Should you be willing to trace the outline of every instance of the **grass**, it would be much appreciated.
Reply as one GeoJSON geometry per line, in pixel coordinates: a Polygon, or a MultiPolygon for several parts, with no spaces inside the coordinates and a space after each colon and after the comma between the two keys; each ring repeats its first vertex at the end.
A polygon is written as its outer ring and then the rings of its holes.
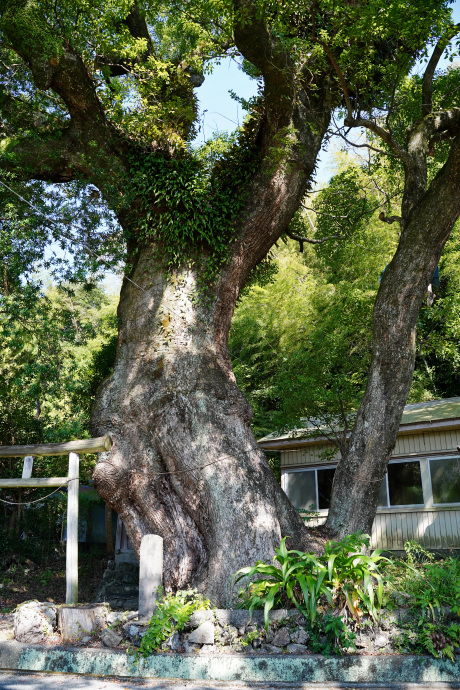
{"type": "Polygon", "coordinates": [[[414,542],[407,542],[405,547],[406,553],[406,559],[395,559],[383,566],[386,580],[385,601],[387,607],[401,606],[410,608],[419,615],[419,621],[428,618],[434,621],[438,617],[442,616],[446,609],[455,615],[460,617],[460,559],[452,556],[436,560],[433,554],[414,542]]]}

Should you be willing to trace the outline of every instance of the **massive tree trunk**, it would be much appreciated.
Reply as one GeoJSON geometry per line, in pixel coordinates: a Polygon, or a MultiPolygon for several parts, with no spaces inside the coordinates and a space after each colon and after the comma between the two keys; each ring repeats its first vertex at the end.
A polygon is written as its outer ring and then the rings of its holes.
{"type": "Polygon", "coordinates": [[[150,38],[143,2],[134,2],[123,21],[113,18],[114,45],[123,45],[126,29],[135,38],[129,62],[110,52],[87,66],[85,57],[45,15],[39,24],[28,2],[5,0],[0,25],[17,54],[28,66],[37,89],[54,91],[67,112],[39,134],[26,123],[22,137],[9,139],[0,159],[0,166],[58,184],[81,178],[96,186],[122,223],[130,254],[119,307],[119,344],[113,375],[102,385],[91,420],[94,433],[110,433],[115,445],[110,453],[100,458],[94,474],[96,489],[121,516],[136,550],[144,534],[155,533],[164,537],[166,589],[196,584],[217,603],[228,604],[233,597],[230,578],[238,568],[259,558],[270,559],[282,536],[289,536],[298,547],[315,546],[293,507],[284,496],[250,430],[251,409],[236,386],[227,349],[228,332],[237,297],[248,276],[283,233],[296,212],[315,169],[316,161],[338,94],[328,66],[308,50],[300,58],[270,24],[254,0],[233,0],[221,49],[210,45],[203,53],[226,55],[228,36],[234,35],[236,47],[263,78],[263,90],[243,131],[239,150],[217,161],[209,177],[187,145],[196,115],[193,72],[203,59],[201,44],[162,62],[163,47],[154,61],[146,59],[155,51],[155,40],[150,38]],[[147,127],[136,126],[127,107],[126,122],[110,100],[115,92],[109,79],[118,75],[129,76],[125,101],[143,104],[147,127]],[[181,196],[178,169],[185,160],[201,179],[188,181],[186,205],[181,196]],[[210,258],[217,267],[213,284],[204,294],[202,266],[210,258]],[[101,100],[101,83],[93,70],[103,63],[110,92],[101,100]],[[162,170],[161,182],[152,180],[151,155],[162,170]],[[216,244],[223,244],[221,234],[228,239],[228,254],[213,254],[216,244]],[[163,267],[167,253],[177,258],[175,271],[163,267]],[[147,39],[147,51],[139,48],[139,38],[147,39]],[[178,192],[172,202],[169,190],[178,192]]]}
{"type": "Polygon", "coordinates": [[[143,534],[154,533],[163,536],[165,552],[165,585],[169,590],[191,584],[198,586],[216,603],[229,604],[234,596],[231,578],[237,569],[260,558],[270,559],[282,536],[289,535],[298,546],[312,546],[302,522],[277,483],[250,429],[251,409],[235,383],[226,343],[234,301],[230,298],[225,305],[218,298],[202,300],[197,296],[197,277],[191,269],[178,270],[170,276],[158,270],[151,246],[141,251],[130,281],[124,280],[118,314],[120,321],[118,354],[113,374],[101,390],[93,415],[94,432],[110,433],[114,441],[112,452],[100,458],[94,476],[96,489],[120,515],[137,551],[143,534]]]}

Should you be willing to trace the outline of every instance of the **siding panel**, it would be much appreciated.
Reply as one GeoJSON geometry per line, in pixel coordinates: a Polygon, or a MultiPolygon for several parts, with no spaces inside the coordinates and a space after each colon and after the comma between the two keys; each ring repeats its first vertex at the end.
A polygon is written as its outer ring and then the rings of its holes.
{"type": "Polygon", "coordinates": [[[414,540],[420,543],[425,547],[431,549],[447,549],[460,547],[460,509],[454,510],[441,510],[426,510],[388,513],[377,513],[374,523],[371,538],[371,548],[378,548],[392,550],[403,550],[405,541],[414,540]]]}

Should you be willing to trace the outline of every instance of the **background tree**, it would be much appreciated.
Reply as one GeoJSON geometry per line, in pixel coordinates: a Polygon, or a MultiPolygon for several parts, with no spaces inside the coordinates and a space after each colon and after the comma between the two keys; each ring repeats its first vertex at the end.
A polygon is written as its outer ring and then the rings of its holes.
{"type": "MultiPolygon", "coordinates": [[[[254,429],[259,436],[281,429],[302,426],[301,417],[308,418],[336,430],[350,424],[362,398],[369,366],[372,328],[372,309],[382,272],[394,253],[398,240],[396,226],[380,223],[378,216],[387,199],[379,190],[383,185],[382,174],[371,175],[347,156],[340,162],[339,171],[323,191],[309,197],[313,206],[296,214],[289,231],[290,236],[305,236],[313,243],[304,243],[303,254],[298,252],[298,243],[290,242],[273,250],[273,264],[278,270],[271,284],[254,286],[240,301],[235,314],[230,337],[230,350],[238,383],[249,397],[254,410],[254,429]]],[[[342,443],[342,435],[336,441],[342,443]]]]}
{"type": "Polygon", "coordinates": [[[392,155],[394,159],[392,166],[394,176],[400,175],[404,183],[400,216],[381,214],[381,222],[399,224],[400,237],[396,253],[384,273],[374,306],[372,354],[367,385],[345,455],[339,463],[334,478],[327,528],[339,536],[358,529],[370,531],[374,518],[381,484],[396,437],[402,413],[412,381],[416,351],[416,328],[420,310],[445,245],[460,214],[460,137],[459,133],[460,110],[457,106],[458,70],[451,70],[435,78],[436,68],[443,53],[459,30],[459,26],[451,26],[437,44],[431,55],[422,78],[414,77],[405,81],[385,110],[370,108],[366,117],[356,112],[338,64],[336,68],[343,87],[347,110],[345,127],[363,127],[385,147],[378,156],[392,155]]]}
{"type": "MultiPolygon", "coordinates": [[[[277,484],[250,430],[251,410],[235,383],[227,343],[235,302],[245,282],[289,224],[312,178],[318,154],[333,111],[341,97],[336,68],[339,58],[346,78],[354,83],[357,106],[376,99],[383,105],[431,36],[440,34],[448,17],[445,3],[435,0],[408,4],[393,0],[384,6],[372,0],[360,3],[322,1],[311,4],[247,0],[194,2],[81,3],[77,0],[2,0],[0,21],[3,80],[1,168],[21,178],[69,186],[75,215],[86,199],[99,196],[116,217],[122,232],[95,233],[89,208],[70,230],[81,268],[95,268],[106,251],[120,258],[125,247],[127,263],[118,312],[120,322],[117,357],[113,374],[100,390],[92,417],[93,434],[111,433],[115,444],[109,456],[100,458],[93,477],[99,492],[120,515],[137,550],[144,533],[160,533],[165,539],[165,584],[168,589],[191,583],[205,589],[217,604],[230,601],[230,575],[250,560],[270,557],[281,536],[290,535],[297,546],[312,546],[314,540],[277,484]],[[229,53],[244,58],[247,71],[261,79],[260,97],[250,104],[251,113],[235,145],[206,161],[189,146],[195,135],[196,103],[193,88],[201,83],[203,70],[213,58],[229,53]]],[[[69,228],[60,223],[62,237],[69,238],[69,228]]]]}

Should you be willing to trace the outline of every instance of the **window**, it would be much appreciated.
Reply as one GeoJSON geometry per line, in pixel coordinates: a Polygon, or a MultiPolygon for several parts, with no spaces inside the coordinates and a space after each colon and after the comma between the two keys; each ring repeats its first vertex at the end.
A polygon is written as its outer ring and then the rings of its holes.
{"type": "Polygon", "coordinates": [[[420,461],[400,462],[388,465],[388,484],[390,505],[423,505],[424,503],[420,465],[420,461]]]}
{"type": "Polygon", "coordinates": [[[448,458],[430,459],[429,463],[431,483],[433,495],[433,504],[454,503],[460,503],[460,458],[448,458]]]}
{"type": "Polygon", "coordinates": [[[330,500],[332,489],[332,485],[335,472],[335,468],[330,468],[326,469],[318,469],[316,472],[317,476],[318,496],[318,509],[328,509],[330,505],[330,500]]]}
{"type": "Polygon", "coordinates": [[[385,473],[385,475],[381,484],[379,497],[378,502],[378,507],[388,507],[388,494],[387,477],[387,473],[385,473]]]}
{"type": "Polygon", "coordinates": [[[327,467],[329,468],[322,468],[298,471],[286,472],[284,476],[284,487],[287,495],[295,507],[299,509],[309,509],[313,504],[313,509],[317,510],[329,509],[330,499],[335,468],[327,467]]]}
{"type": "Polygon", "coordinates": [[[420,465],[420,461],[411,461],[407,462],[398,462],[390,463],[385,477],[382,483],[380,493],[378,507],[387,507],[411,505],[424,505],[424,499],[420,465]]]}
{"type": "Polygon", "coordinates": [[[316,498],[315,471],[301,471],[299,472],[288,472],[285,476],[285,491],[295,508],[302,509],[309,509],[312,504],[316,507],[316,498]]]}
{"type": "MultiPolygon", "coordinates": [[[[283,486],[286,493],[295,507],[299,509],[309,509],[312,505],[315,510],[329,510],[335,467],[323,467],[294,471],[288,471],[284,473],[283,486]]],[[[424,495],[422,485],[420,462],[416,461],[393,462],[389,464],[387,473],[382,481],[378,503],[379,508],[402,506],[424,505],[424,495]]],[[[447,479],[443,481],[438,473],[433,481],[433,473],[436,469],[433,465],[432,476],[433,492],[437,480],[438,493],[435,502],[460,502],[460,459],[454,460],[450,458],[449,473],[444,469],[447,479]],[[456,477],[456,485],[452,477],[456,477]]],[[[438,462],[447,463],[444,459],[438,462]]]]}

